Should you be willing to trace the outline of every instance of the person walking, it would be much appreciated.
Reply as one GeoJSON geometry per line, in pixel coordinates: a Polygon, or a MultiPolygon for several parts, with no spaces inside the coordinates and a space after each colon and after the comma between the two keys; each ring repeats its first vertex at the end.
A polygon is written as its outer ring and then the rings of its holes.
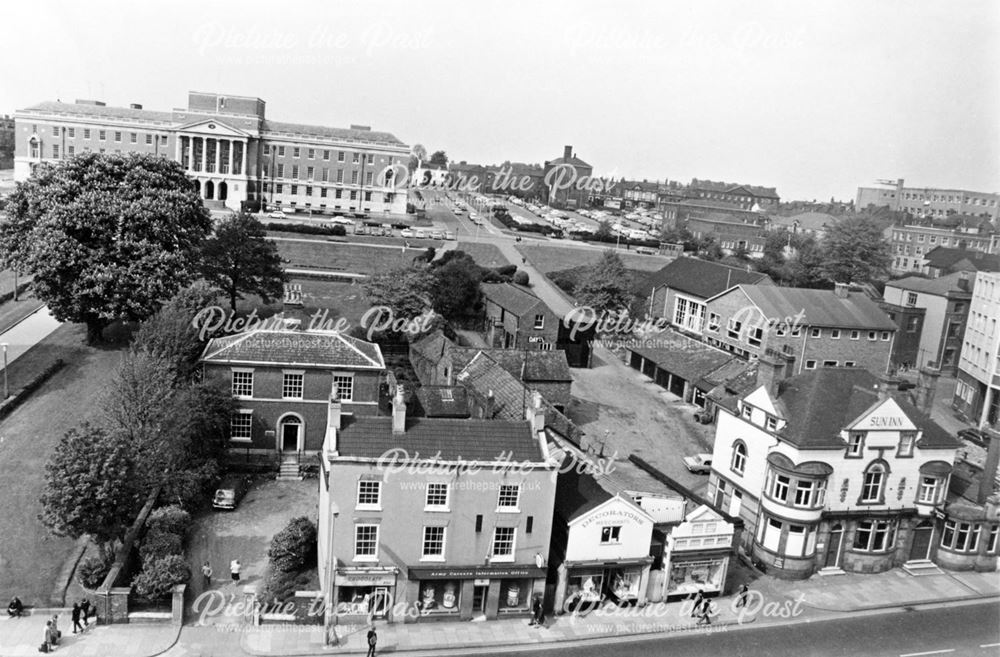
{"type": "Polygon", "coordinates": [[[82,611],[79,603],[74,603],[71,614],[72,626],[72,633],[83,632],[83,627],[81,624],[81,615],[82,611]]]}
{"type": "Polygon", "coordinates": [[[700,603],[699,618],[696,625],[706,624],[711,626],[711,601],[705,597],[700,603]]]}
{"type": "Polygon", "coordinates": [[[58,642],[61,637],[61,632],[58,628],[58,614],[54,614],[52,617],[51,624],[53,636],[55,638],[50,642],[54,645],[58,644],[58,642]]]}
{"type": "Polygon", "coordinates": [[[691,617],[695,617],[699,612],[701,605],[704,600],[704,594],[703,590],[699,589],[694,599],[691,611],[691,617]]]}
{"type": "Polygon", "coordinates": [[[237,559],[233,559],[230,565],[231,577],[233,582],[239,582],[240,580],[241,562],[237,559]]]}
{"type": "Polygon", "coordinates": [[[377,634],[374,625],[368,629],[367,637],[368,649],[366,657],[373,657],[375,656],[377,641],[377,634]]]}
{"type": "Polygon", "coordinates": [[[85,598],[80,601],[79,605],[80,604],[84,625],[85,628],[89,627],[89,618],[91,610],[91,604],[88,599],[85,598]]]}
{"type": "Polygon", "coordinates": [[[535,615],[534,624],[538,626],[544,627],[545,621],[545,616],[544,605],[543,601],[541,597],[535,597],[535,615]]]}
{"type": "Polygon", "coordinates": [[[213,572],[209,561],[205,561],[201,569],[203,577],[203,582],[206,589],[211,588],[211,579],[213,572]]]}
{"type": "Polygon", "coordinates": [[[52,651],[52,638],[53,634],[52,629],[52,622],[50,621],[46,621],[46,625],[43,631],[43,641],[39,649],[40,652],[46,653],[52,651]]]}
{"type": "Polygon", "coordinates": [[[747,603],[748,597],[749,587],[748,583],[743,583],[740,587],[738,591],[735,607],[739,608],[745,606],[747,603]]]}

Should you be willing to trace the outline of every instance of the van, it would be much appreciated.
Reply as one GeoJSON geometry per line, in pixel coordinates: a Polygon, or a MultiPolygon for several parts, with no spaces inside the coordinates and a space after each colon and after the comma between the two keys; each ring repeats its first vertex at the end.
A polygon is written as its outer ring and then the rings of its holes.
{"type": "Polygon", "coordinates": [[[249,489],[250,480],[247,476],[229,475],[222,480],[216,490],[213,499],[212,506],[217,509],[233,510],[249,489]]]}

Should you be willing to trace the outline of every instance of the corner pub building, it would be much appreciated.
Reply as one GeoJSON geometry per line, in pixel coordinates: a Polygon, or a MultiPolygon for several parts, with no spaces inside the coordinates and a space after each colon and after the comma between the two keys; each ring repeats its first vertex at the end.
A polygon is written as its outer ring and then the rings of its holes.
{"type": "Polygon", "coordinates": [[[43,102],[15,112],[15,180],[24,181],[40,163],[57,161],[83,152],[152,154],[170,158],[182,164],[210,208],[240,210],[245,202],[263,201],[264,207],[325,213],[405,214],[407,191],[395,183],[408,160],[410,148],[390,133],[373,131],[367,126],[353,125],[348,129],[277,122],[265,118],[265,102],[258,98],[189,91],[187,109],[175,109],[169,112],[146,110],[139,104],[113,108],[100,101],[43,102]]]}

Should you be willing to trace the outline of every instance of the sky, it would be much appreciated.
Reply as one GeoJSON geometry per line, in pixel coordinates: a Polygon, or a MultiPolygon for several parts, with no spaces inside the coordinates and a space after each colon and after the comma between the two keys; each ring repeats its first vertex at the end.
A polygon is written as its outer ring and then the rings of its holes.
{"type": "Polygon", "coordinates": [[[1000,192],[1000,1],[953,2],[916,0],[740,1],[491,1],[271,2],[34,0],[4,6],[5,37],[0,44],[0,115],[45,100],[98,99],[119,107],[136,101],[148,109],[167,110],[185,106],[189,89],[264,98],[271,120],[343,127],[361,123],[458,160],[481,163],[538,162],[562,156],[564,144],[593,166],[596,175],[686,182],[696,178],[776,187],[783,200],[852,199],[858,186],[898,177],[913,185],[1000,192]]]}

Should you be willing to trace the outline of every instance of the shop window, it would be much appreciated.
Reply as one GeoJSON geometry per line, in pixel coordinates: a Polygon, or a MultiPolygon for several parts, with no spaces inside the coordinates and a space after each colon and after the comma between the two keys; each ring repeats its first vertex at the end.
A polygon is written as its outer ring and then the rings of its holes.
{"type": "Polygon", "coordinates": [[[521,612],[529,610],[531,601],[532,581],[529,579],[507,579],[501,580],[499,606],[499,612],[521,612]]]}
{"type": "Polygon", "coordinates": [[[601,544],[619,544],[620,540],[621,526],[606,526],[601,528],[601,544]]]}
{"type": "Polygon", "coordinates": [[[594,604],[600,601],[603,588],[603,570],[593,570],[589,571],[571,571],[567,581],[566,600],[566,608],[574,609],[583,604],[594,604]]]}
{"type": "Polygon", "coordinates": [[[894,545],[895,535],[895,521],[879,520],[863,520],[858,523],[855,534],[855,538],[853,546],[855,550],[874,552],[880,552],[892,549],[894,545]]]}
{"type": "Polygon", "coordinates": [[[747,449],[745,444],[741,441],[737,441],[733,447],[731,463],[731,469],[735,474],[744,475],[747,458],[747,449]]]}
{"type": "Polygon", "coordinates": [[[420,591],[420,598],[417,605],[423,615],[438,614],[459,613],[459,599],[461,588],[459,580],[429,580],[421,582],[420,591]]]}

